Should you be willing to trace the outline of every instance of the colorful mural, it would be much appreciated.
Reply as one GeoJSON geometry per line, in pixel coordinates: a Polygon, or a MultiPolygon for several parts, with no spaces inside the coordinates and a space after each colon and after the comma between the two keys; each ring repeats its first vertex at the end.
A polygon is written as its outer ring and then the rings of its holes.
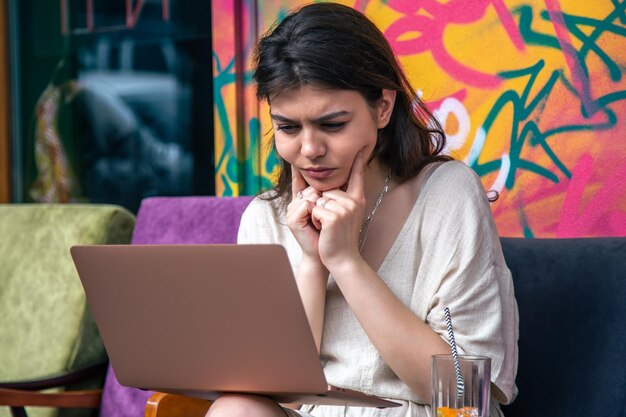
{"type": "MultiPolygon", "coordinates": [[[[416,88],[443,124],[449,138],[448,152],[471,166],[481,178],[487,190],[497,190],[501,197],[491,205],[502,236],[557,237],[626,235],[626,38],[626,1],[600,0],[585,2],[566,0],[464,0],[354,0],[341,2],[361,10],[373,20],[386,35],[416,88]]],[[[219,195],[252,194],[269,185],[277,160],[269,150],[270,126],[266,108],[255,101],[248,60],[256,33],[261,33],[290,9],[305,2],[294,0],[221,0],[213,2],[217,189],[219,195]],[[231,29],[237,17],[242,32],[237,38],[231,29]],[[239,85],[236,89],[237,66],[240,70],[239,85]],[[236,54],[235,37],[241,45],[236,54]]]]}

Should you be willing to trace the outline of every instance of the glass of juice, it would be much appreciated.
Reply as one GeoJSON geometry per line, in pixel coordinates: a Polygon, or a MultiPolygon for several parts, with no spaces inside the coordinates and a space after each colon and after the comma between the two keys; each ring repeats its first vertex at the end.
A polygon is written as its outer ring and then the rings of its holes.
{"type": "Polygon", "coordinates": [[[433,415],[439,417],[489,417],[491,359],[485,356],[458,355],[459,369],[464,384],[459,388],[457,371],[452,355],[433,355],[432,370],[432,405],[433,415]]]}

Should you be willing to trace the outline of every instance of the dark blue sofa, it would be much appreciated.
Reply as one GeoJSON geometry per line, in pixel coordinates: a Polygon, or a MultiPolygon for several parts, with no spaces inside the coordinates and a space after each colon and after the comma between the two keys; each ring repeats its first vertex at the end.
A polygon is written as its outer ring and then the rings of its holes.
{"type": "Polygon", "coordinates": [[[507,417],[626,417],[626,238],[534,239],[502,238],[504,256],[513,276],[520,317],[519,362],[517,381],[519,395],[512,405],[503,408],[507,417]]]}

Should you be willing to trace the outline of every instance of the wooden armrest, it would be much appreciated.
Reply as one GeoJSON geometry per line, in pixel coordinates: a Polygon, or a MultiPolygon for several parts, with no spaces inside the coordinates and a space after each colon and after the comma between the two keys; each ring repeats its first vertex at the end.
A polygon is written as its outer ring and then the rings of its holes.
{"type": "Polygon", "coordinates": [[[102,390],[92,390],[72,391],[57,393],[44,393],[3,388],[0,388],[0,405],[13,407],[36,406],[70,408],[98,408],[100,404],[102,394],[102,390]]]}
{"type": "Polygon", "coordinates": [[[68,371],[53,375],[49,375],[38,379],[18,381],[0,381],[0,388],[4,388],[20,390],[39,390],[70,385],[84,380],[100,373],[104,374],[107,366],[108,362],[102,362],[79,369],[68,371]]]}
{"type": "Polygon", "coordinates": [[[148,399],[145,412],[145,417],[204,417],[212,403],[211,401],[186,396],[156,392],[148,399]]]}

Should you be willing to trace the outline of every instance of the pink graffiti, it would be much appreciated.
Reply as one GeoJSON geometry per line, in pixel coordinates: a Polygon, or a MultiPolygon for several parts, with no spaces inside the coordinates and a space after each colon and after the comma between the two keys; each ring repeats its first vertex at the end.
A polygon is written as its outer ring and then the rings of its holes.
{"type": "Polygon", "coordinates": [[[591,98],[590,83],[589,79],[582,67],[577,53],[574,47],[558,0],[544,0],[546,5],[547,10],[555,30],[557,38],[572,76],[573,84],[578,92],[583,105],[589,114],[593,114],[598,110],[597,106],[591,98]]]}
{"type": "Polygon", "coordinates": [[[520,31],[518,27],[515,22],[511,13],[505,5],[503,0],[492,0],[492,4],[496,11],[500,19],[503,26],[512,42],[516,48],[520,51],[525,51],[525,45],[520,31]]]}
{"type": "Polygon", "coordinates": [[[430,101],[426,101],[427,107],[432,111],[438,109],[445,99],[453,98],[463,103],[467,96],[467,89],[461,89],[447,96],[437,100],[430,101]]]}
{"type": "Polygon", "coordinates": [[[501,81],[500,77],[473,69],[461,63],[449,54],[444,44],[443,34],[448,24],[461,24],[474,22],[483,17],[489,5],[493,5],[502,23],[513,43],[519,50],[524,48],[522,37],[511,15],[502,0],[476,0],[469,2],[462,0],[452,0],[444,4],[438,2],[434,0],[389,0],[388,6],[404,15],[389,26],[385,33],[397,54],[406,55],[430,51],[438,64],[454,78],[469,84],[484,88],[497,88],[501,81]],[[404,40],[399,40],[404,34],[418,31],[420,36],[404,40]],[[429,15],[416,14],[421,8],[429,15]]]}
{"type": "Polygon", "coordinates": [[[623,197],[624,192],[622,179],[626,177],[626,163],[614,171],[608,181],[604,181],[601,188],[586,205],[581,213],[581,206],[585,190],[591,188],[590,180],[594,167],[594,161],[591,155],[583,154],[572,171],[572,178],[567,189],[556,234],[557,237],[567,238],[572,237],[599,236],[626,236],[626,214],[616,210],[606,211],[623,197]]]}

